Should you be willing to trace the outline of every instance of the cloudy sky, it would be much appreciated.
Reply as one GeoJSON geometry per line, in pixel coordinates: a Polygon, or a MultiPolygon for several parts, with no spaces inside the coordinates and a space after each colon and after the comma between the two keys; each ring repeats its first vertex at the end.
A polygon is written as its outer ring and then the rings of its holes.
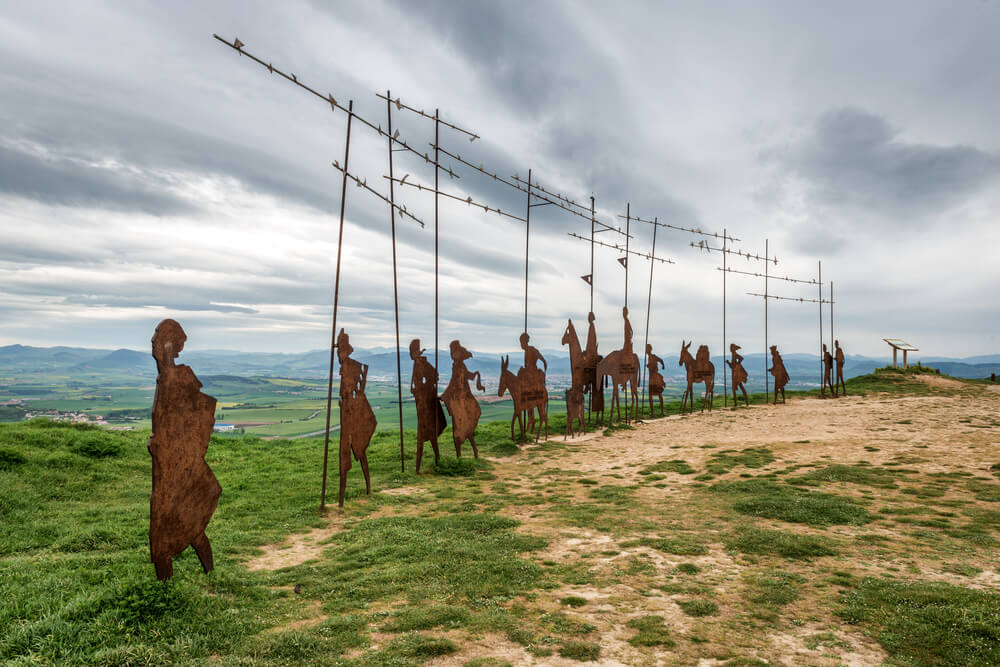
{"type": "MultiPolygon", "coordinates": [[[[387,128],[384,92],[479,134],[478,142],[442,127],[441,145],[505,177],[517,174],[586,204],[595,196],[599,219],[612,224],[624,212],[738,237],[735,247],[762,255],[767,238],[781,276],[814,279],[821,259],[824,282],[834,281],[836,335],[850,353],[885,355],[884,337],[907,337],[931,357],[1000,353],[997,287],[1000,283],[1000,2],[993,0],[866,2],[415,2],[313,3],[290,0],[282,3],[4,2],[0,25],[0,343],[146,349],[155,323],[170,315],[186,326],[190,348],[296,352],[328,346],[341,182],[331,163],[343,160],[347,117],[212,38],[241,38],[248,50],[387,128]]],[[[525,224],[443,199],[440,204],[440,336],[479,350],[515,349],[523,318],[525,224]]],[[[391,345],[394,339],[389,207],[353,184],[347,188],[340,315],[356,346],[391,345]]],[[[591,247],[566,232],[589,235],[589,222],[550,206],[532,208],[528,326],[537,347],[556,348],[568,317],[585,328],[591,247]]],[[[655,253],[677,263],[654,266],[649,340],[671,359],[684,338],[722,348],[722,277],[719,256],[689,248],[692,235],[661,229],[655,253]]],[[[406,188],[396,198],[427,225],[397,218],[401,337],[433,341],[433,196],[406,188]]],[[[763,351],[763,324],[762,279],[734,275],[727,281],[727,336],[749,351],[763,351]]],[[[595,308],[604,352],[620,346],[624,275],[614,250],[597,247],[595,308]]],[[[770,339],[787,352],[816,352],[819,342],[817,305],[778,301],[769,305],[770,339]]],[[[443,157],[461,178],[442,180],[442,189],[524,216],[525,196],[443,157]]],[[[377,190],[387,193],[387,139],[355,123],[349,168],[377,190]]],[[[630,265],[628,298],[638,346],[644,333],[650,263],[637,258],[630,265]]],[[[433,123],[394,108],[392,122],[409,144],[430,151],[433,123]]],[[[398,151],[393,169],[413,182],[433,183],[433,169],[398,151]]],[[[772,281],[771,294],[816,298],[816,287],[772,281]]],[[[633,247],[648,252],[653,228],[633,222],[633,247]]],[[[759,272],[763,265],[738,259],[738,269],[759,272]]]]}

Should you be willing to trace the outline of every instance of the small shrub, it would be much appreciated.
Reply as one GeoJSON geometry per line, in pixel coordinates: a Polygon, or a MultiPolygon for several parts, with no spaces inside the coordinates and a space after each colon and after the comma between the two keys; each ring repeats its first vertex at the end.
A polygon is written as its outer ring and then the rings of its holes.
{"type": "Polygon", "coordinates": [[[594,643],[574,641],[570,641],[563,644],[559,650],[559,655],[564,658],[571,659],[583,662],[592,661],[596,661],[600,656],[600,646],[594,643]]]}
{"type": "Polygon", "coordinates": [[[13,449],[2,447],[0,450],[0,471],[11,470],[16,466],[21,465],[27,462],[27,458],[17,451],[13,449]]]}
{"type": "Polygon", "coordinates": [[[179,586],[169,582],[148,580],[129,585],[119,591],[113,603],[119,610],[120,618],[124,625],[138,628],[165,615],[179,615],[190,606],[190,600],[179,586]]]}
{"type": "Polygon", "coordinates": [[[477,468],[475,460],[471,458],[461,458],[443,457],[434,467],[436,473],[445,476],[471,476],[475,475],[477,468]]]}
{"type": "Polygon", "coordinates": [[[442,626],[450,628],[460,627],[469,621],[469,612],[465,608],[451,605],[442,604],[423,607],[408,607],[394,614],[382,628],[383,632],[403,632],[429,629],[442,626]]]}
{"type": "Polygon", "coordinates": [[[629,639],[629,643],[635,646],[660,646],[671,647],[675,645],[674,641],[669,635],[669,629],[665,626],[663,617],[658,615],[650,615],[630,619],[628,626],[639,631],[636,635],[629,639]]]}
{"type": "Polygon", "coordinates": [[[692,575],[697,574],[702,569],[693,563],[682,563],[677,565],[675,569],[680,572],[692,575]]]}
{"type": "Polygon", "coordinates": [[[568,596],[560,599],[560,603],[563,605],[578,608],[586,605],[588,601],[584,598],[579,596],[568,596]]]}
{"type": "Polygon", "coordinates": [[[695,599],[687,601],[678,601],[677,603],[684,613],[693,617],[701,617],[713,615],[717,615],[718,611],[718,605],[713,601],[701,599],[695,599]]]}
{"type": "Polygon", "coordinates": [[[826,538],[755,527],[744,527],[726,541],[727,548],[745,553],[758,555],[775,554],[794,560],[810,560],[816,557],[833,555],[837,553],[832,547],[834,543],[826,538]]]}
{"type": "Polygon", "coordinates": [[[111,433],[95,430],[75,434],[69,441],[71,451],[80,455],[92,458],[103,458],[120,456],[123,450],[120,439],[111,433]]]}
{"type": "Polygon", "coordinates": [[[445,638],[430,637],[415,632],[402,635],[391,640],[385,647],[385,653],[406,658],[414,658],[422,661],[439,656],[448,655],[457,651],[457,646],[451,641],[445,638]]]}

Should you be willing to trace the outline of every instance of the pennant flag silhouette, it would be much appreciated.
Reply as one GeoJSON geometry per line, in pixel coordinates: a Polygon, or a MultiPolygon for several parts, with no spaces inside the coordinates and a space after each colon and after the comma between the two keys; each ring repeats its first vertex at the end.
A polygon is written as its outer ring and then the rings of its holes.
{"type": "Polygon", "coordinates": [[[627,269],[627,262],[628,260],[627,255],[626,257],[622,257],[617,260],[623,267],[627,269]]]}
{"type": "Polygon", "coordinates": [[[589,274],[581,276],[581,279],[587,283],[588,285],[592,285],[592,274],[589,274]]]}

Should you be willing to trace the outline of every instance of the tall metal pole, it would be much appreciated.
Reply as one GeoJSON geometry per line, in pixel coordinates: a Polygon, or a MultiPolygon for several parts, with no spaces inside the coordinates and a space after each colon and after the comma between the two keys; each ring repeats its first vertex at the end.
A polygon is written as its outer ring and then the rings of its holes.
{"type": "MultiPolygon", "coordinates": [[[[646,388],[645,384],[646,380],[647,362],[648,356],[646,352],[648,344],[650,315],[651,309],[651,298],[653,279],[653,273],[657,227],[658,218],[654,218],[653,230],[652,249],[650,255],[650,269],[649,288],[647,302],[646,324],[645,329],[645,339],[643,349],[643,372],[641,384],[642,391],[641,395],[642,407],[644,411],[645,404],[646,388]]],[[[649,415],[652,417],[652,407],[649,415]]]]}
{"type": "Polygon", "coordinates": [[[593,312],[594,306],[594,255],[595,223],[595,198],[591,195],[591,246],[590,269],[590,307],[589,312],[593,312]]]}
{"type": "Polygon", "coordinates": [[[340,216],[336,264],[332,321],[332,330],[326,417],[321,495],[320,511],[325,511],[325,502],[331,417],[334,362],[336,357],[337,315],[338,309],[342,240],[343,236],[349,152],[351,132],[351,124],[353,116],[353,100],[349,101],[341,197],[340,208],[340,216]]]}
{"type": "Polygon", "coordinates": [[[627,203],[627,212],[626,219],[627,223],[626,232],[626,254],[624,263],[625,273],[624,307],[627,308],[628,304],[628,260],[629,246],[630,214],[630,203],[627,203]]]}
{"type": "MultiPolygon", "coordinates": [[[[439,193],[439,129],[440,121],[438,108],[435,112],[434,171],[434,265],[434,341],[435,375],[435,401],[440,394],[439,389],[439,284],[439,234],[438,215],[439,193]]],[[[434,411],[435,425],[434,433],[440,432],[439,415],[439,410],[435,407],[434,411]]]]}
{"type": "Polygon", "coordinates": [[[528,175],[527,194],[526,217],[525,262],[524,309],[524,333],[528,332],[527,324],[528,302],[528,277],[529,255],[530,221],[531,199],[531,176],[532,172],[529,167],[528,175]]]}
{"type": "Polygon", "coordinates": [[[400,338],[399,327],[397,264],[396,230],[395,221],[393,158],[392,160],[393,149],[391,103],[388,99],[392,96],[387,89],[388,145],[389,167],[389,192],[391,227],[393,272],[394,314],[397,372],[397,391],[399,430],[399,437],[401,464],[401,471],[405,473],[405,457],[402,400],[400,338]]]}
{"type": "Polygon", "coordinates": [[[728,375],[726,371],[727,364],[724,363],[728,355],[726,345],[727,341],[726,332],[726,301],[727,255],[728,255],[726,243],[727,235],[727,231],[724,227],[722,246],[723,264],[723,350],[722,348],[723,364],[722,368],[724,383],[724,407],[728,407],[728,386],[727,381],[728,375]]]}
{"type": "Polygon", "coordinates": [[[833,285],[833,281],[831,280],[829,291],[830,297],[829,296],[830,304],[830,337],[831,345],[835,344],[834,343],[834,306],[833,285]]]}
{"type": "Polygon", "coordinates": [[[769,379],[767,370],[769,349],[768,344],[768,276],[770,259],[769,258],[769,240],[765,239],[765,274],[764,297],[764,315],[765,353],[764,366],[765,388],[765,403],[769,403],[769,379]]]}
{"type": "Polygon", "coordinates": [[[818,284],[819,317],[820,349],[820,374],[821,394],[822,398],[826,396],[825,391],[823,368],[825,362],[823,352],[823,336],[822,307],[822,280],[821,261],[818,259],[818,276],[817,280],[818,284]]]}

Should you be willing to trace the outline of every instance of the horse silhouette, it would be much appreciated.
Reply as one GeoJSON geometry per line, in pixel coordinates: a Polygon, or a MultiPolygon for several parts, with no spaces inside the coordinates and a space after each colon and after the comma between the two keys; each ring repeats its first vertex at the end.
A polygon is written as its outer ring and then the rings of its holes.
{"type": "MultiPolygon", "coordinates": [[[[572,386],[581,388],[582,392],[590,394],[590,402],[589,409],[598,414],[598,423],[603,423],[604,401],[603,393],[597,385],[596,365],[592,366],[586,365],[585,353],[582,348],[574,326],[570,318],[560,343],[569,347],[572,381],[572,386]]],[[[599,361],[603,358],[598,354],[595,361],[599,361]]]]}
{"type": "Polygon", "coordinates": [[[514,432],[514,422],[518,421],[520,432],[520,441],[525,441],[526,427],[529,433],[535,426],[535,441],[539,439],[542,425],[544,422],[546,439],[548,436],[547,402],[548,398],[547,389],[543,388],[541,395],[525,396],[522,385],[522,378],[509,370],[509,355],[501,358],[501,371],[497,397],[502,397],[505,392],[509,392],[514,402],[514,412],[511,422],[511,440],[516,440],[514,432]],[[538,421],[536,425],[534,414],[534,410],[538,411],[538,421]]]}
{"type": "Polygon", "coordinates": [[[598,362],[596,374],[601,380],[602,387],[606,378],[610,376],[613,390],[611,411],[617,410],[618,419],[621,420],[621,411],[618,391],[620,386],[624,392],[628,387],[629,392],[626,396],[626,420],[637,418],[638,406],[638,374],[639,368],[638,357],[634,352],[630,355],[625,355],[622,349],[612,352],[598,362]]]}
{"type": "Polygon", "coordinates": [[[681,412],[685,412],[685,407],[689,398],[691,410],[693,411],[693,383],[705,383],[705,394],[702,405],[702,413],[707,400],[710,412],[714,398],[714,388],[715,368],[710,359],[709,349],[707,345],[701,345],[697,352],[697,359],[688,352],[691,342],[685,343],[682,339],[682,345],[678,366],[685,366],[687,374],[687,387],[682,398],[681,412]]]}

